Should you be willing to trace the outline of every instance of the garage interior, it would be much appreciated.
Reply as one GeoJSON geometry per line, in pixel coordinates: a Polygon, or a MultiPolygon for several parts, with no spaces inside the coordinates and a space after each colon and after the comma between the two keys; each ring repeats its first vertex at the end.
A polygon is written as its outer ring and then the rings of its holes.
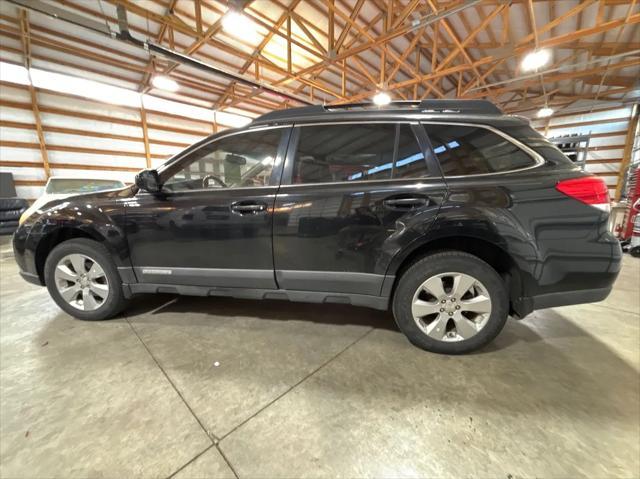
{"type": "MultiPolygon", "coordinates": [[[[163,295],[139,296],[119,319],[99,322],[77,321],[58,309],[45,290],[22,281],[13,257],[10,235],[2,235],[0,247],[0,476],[9,478],[80,477],[270,478],[283,477],[640,477],[640,259],[625,254],[622,271],[611,295],[601,303],[539,310],[520,321],[510,320],[496,341],[478,353],[455,357],[427,353],[411,346],[397,328],[391,313],[350,306],[163,295]]],[[[0,2],[0,172],[11,175],[0,196],[36,201],[50,178],[111,179],[130,184],[141,169],[158,167],[174,154],[208,135],[247,124],[263,113],[290,107],[449,98],[491,100],[507,114],[522,115],[584,170],[606,180],[612,201],[611,228],[622,241],[633,237],[633,204],[640,195],[640,143],[638,129],[640,90],[640,3],[635,0],[451,0],[46,0],[7,0],[0,2]]]]}

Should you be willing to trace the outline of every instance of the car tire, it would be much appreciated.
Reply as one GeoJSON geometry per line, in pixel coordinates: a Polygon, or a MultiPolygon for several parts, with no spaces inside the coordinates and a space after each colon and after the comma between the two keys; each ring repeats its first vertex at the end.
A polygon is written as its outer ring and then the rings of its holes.
{"type": "Polygon", "coordinates": [[[508,316],[508,298],[505,283],[498,273],[488,264],[476,256],[458,251],[447,251],[429,255],[414,262],[400,276],[393,297],[393,313],[398,326],[412,344],[427,351],[444,354],[463,354],[479,349],[493,340],[503,328],[508,316]]]}
{"type": "Polygon", "coordinates": [[[122,311],[126,304],[120,276],[107,248],[99,242],[89,239],[79,238],[62,242],[51,251],[46,260],[44,269],[45,283],[51,296],[61,309],[77,319],[86,320],[102,320],[112,318],[122,311]]]}

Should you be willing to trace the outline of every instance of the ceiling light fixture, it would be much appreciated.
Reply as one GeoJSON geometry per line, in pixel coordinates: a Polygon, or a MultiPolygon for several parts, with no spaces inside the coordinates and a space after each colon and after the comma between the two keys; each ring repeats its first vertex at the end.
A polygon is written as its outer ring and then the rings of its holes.
{"type": "Polygon", "coordinates": [[[174,92],[178,90],[179,86],[177,82],[170,78],[166,76],[154,76],[152,82],[153,86],[159,89],[174,92]]]}
{"type": "Polygon", "coordinates": [[[387,105],[391,102],[391,98],[388,93],[384,92],[379,92],[373,97],[373,101],[375,105],[382,106],[387,105]]]}
{"type": "Polygon", "coordinates": [[[252,37],[256,35],[256,25],[245,15],[236,10],[230,10],[222,17],[222,24],[223,28],[226,32],[238,37],[242,38],[247,36],[252,37]]]}
{"type": "Polygon", "coordinates": [[[546,49],[541,49],[530,52],[526,55],[522,61],[521,65],[522,71],[530,71],[537,70],[546,65],[550,62],[551,58],[551,52],[546,49]]]}
{"type": "Polygon", "coordinates": [[[536,115],[539,118],[547,118],[553,115],[554,111],[553,109],[547,106],[545,106],[538,111],[536,115]]]}

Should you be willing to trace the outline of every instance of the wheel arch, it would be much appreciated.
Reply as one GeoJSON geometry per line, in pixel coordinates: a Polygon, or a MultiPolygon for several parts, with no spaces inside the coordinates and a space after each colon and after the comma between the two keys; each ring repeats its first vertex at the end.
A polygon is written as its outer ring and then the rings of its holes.
{"type": "Polygon", "coordinates": [[[43,284],[45,284],[44,275],[44,268],[47,257],[54,248],[65,241],[78,238],[84,238],[93,240],[106,244],[106,238],[96,231],[92,229],[84,229],[79,227],[67,226],[62,226],[49,231],[43,235],[37,245],[35,253],[35,265],[38,276],[43,284]]]}
{"type": "Polygon", "coordinates": [[[404,252],[401,257],[395,259],[388,274],[395,275],[390,296],[393,297],[399,279],[409,266],[419,259],[432,254],[445,251],[459,251],[474,255],[484,261],[497,271],[506,283],[510,306],[510,314],[516,313],[514,306],[523,293],[523,280],[521,271],[512,255],[496,244],[485,239],[472,236],[456,235],[437,238],[427,242],[419,244],[404,252]]]}

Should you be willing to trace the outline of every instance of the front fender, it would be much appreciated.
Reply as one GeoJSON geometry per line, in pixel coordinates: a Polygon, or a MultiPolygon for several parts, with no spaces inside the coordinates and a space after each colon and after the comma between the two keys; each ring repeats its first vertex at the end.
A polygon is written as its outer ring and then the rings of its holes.
{"type": "Polygon", "coordinates": [[[116,266],[130,266],[127,243],[124,229],[125,211],[122,202],[111,199],[105,201],[102,197],[97,200],[91,197],[78,197],[51,203],[34,214],[22,228],[20,233],[24,239],[24,261],[29,271],[32,264],[34,272],[39,273],[36,266],[39,254],[42,254],[42,248],[47,249],[56,243],[56,238],[79,236],[92,238],[102,243],[111,253],[116,266]]]}

